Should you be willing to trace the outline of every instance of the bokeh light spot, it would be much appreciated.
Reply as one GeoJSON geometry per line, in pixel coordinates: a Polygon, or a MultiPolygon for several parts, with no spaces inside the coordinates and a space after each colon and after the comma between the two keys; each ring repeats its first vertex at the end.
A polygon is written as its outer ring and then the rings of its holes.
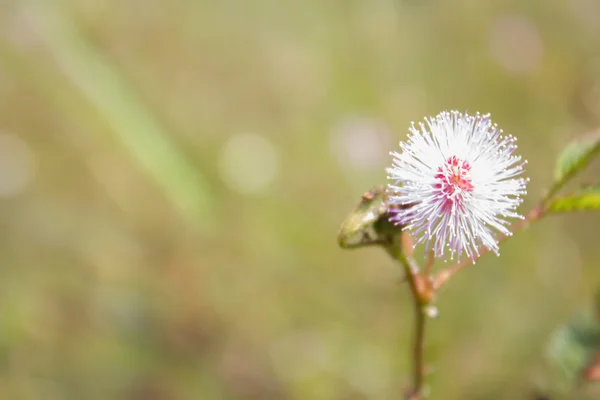
{"type": "Polygon", "coordinates": [[[343,119],[332,129],[330,140],[331,150],[341,166],[351,166],[358,169],[377,168],[383,167],[387,161],[388,150],[391,146],[391,135],[389,130],[384,123],[368,118],[351,116],[343,119]]]}
{"type": "Polygon", "coordinates": [[[538,68],[541,63],[543,52],[543,42],[536,27],[530,19],[517,15],[506,14],[496,18],[492,25],[490,35],[490,49],[493,59],[508,72],[512,74],[521,74],[530,72],[538,68]]]}
{"type": "Polygon", "coordinates": [[[389,372],[392,368],[389,361],[389,357],[386,356],[383,349],[378,344],[364,344],[355,348],[349,356],[349,361],[345,366],[345,376],[348,383],[367,396],[367,398],[383,398],[386,387],[388,387],[390,379],[389,372]]]}
{"type": "Polygon", "coordinates": [[[571,0],[570,2],[572,10],[577,21],[587,32],[585,33],[592,34],[597,33],[600,26],[600,4],[595,0],[571,0]]]}
{"type": "Polygon", "coordinates": [[[274,367],[278,374],[282,379],[292,381],[305,379],[330,368],[332,361],[332,354],[328,344],[318,332],[305,331],[307,332],[296,332],[283,337],[273,343],[269,352],[274,367]]]}
{"type": "Polygon", "coordinates": [[[255,134],[243,133],[231,137],[225,144],[220,153],[219,158],[219,168],[222,180],[232,190],[248,195],[255,195],[266,189],[276,176],[279,166],[279,159],[277,150],[273,144],[263,137],[255,134]]]}
{"type": "Polygon", "coordinates": [[[16,135],[11,133],[0,132],[0,197],[12,197],[17,195],[24,191],[31,182],[34,174],[34,158],[29,146],[26,142],[16,135]]]}

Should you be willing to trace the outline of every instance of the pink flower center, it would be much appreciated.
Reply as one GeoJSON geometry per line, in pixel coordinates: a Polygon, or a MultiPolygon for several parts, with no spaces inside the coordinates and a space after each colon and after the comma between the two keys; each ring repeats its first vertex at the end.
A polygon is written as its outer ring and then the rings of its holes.
{"type": "Polygon", "coordinates": [[[450,211],[453,206],[461,208],[466,194],[471,193],[473,189],[472,181],[469,178],[471,167],[467,161],[460,160],[455,155],[446,160],[444,164],[438,168],[438,172],[435,176],[437,183],[434,184],[434,188],[438,190],[438,194],[443,202],[443,211],[450,211]]]}

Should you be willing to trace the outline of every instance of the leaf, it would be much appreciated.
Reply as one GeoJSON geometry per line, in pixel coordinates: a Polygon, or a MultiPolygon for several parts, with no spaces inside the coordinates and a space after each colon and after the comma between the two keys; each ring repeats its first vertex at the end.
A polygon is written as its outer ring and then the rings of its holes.
{"type": "Polygon", "coordinates": [[[600,186],[597,186],[589,188],[583,189],[568,196],[554,199],[548,206],[547,210],[550,212],[567,212],[578,211],[595,210],[600,209],[600,186]]]}
{"type": "Polygon", "coordinates": [[[556,328],[552,333],[546,346],[545,363],[542,373],[537,380],[537,391],[540,395],[536,398],[551,399],[567,399],[571,400],[598,399],[599,391],[598,381],[600,377],[600,316],[599,311],[600,291],[598,291],[593,305],[586,307],[575,314],[570,321],[556,328]]]}
{"type": "Polygon", "coordinates": [[[596,358],[600,349],[600,325],[594,312],[588,308],[575,316],[570,322],[559,327],[554,331],[546,348],[546,366],[543,392],[554,394],[549,398],[567,398],[572,399],[578,387],[585,383],[596,380],[596,358]]]}
{"type": "Polygon", "coordinates": [[[558,158],[555,173],[555,181],[558,185],[562,185],[565,182],[574,174],[592,160],[592,158],[600,153],[600,135],[596,134],[597,135],[580,140],[572,142],[566,146],[558,158]]]}

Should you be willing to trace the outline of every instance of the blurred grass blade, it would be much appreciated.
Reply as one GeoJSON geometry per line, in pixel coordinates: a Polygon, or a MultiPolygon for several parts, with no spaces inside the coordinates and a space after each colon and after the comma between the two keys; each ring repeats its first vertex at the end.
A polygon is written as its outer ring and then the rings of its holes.
{"type": "Polygon", "coordinates": [[[79,90],[84,98],[97,110],[110,126],[115,137],[140,167],[148,175],[163,189],[167,196],[186,219],[196,221],[202,230],[207,230],[212,214],[213,203],[207,183],[201,174],[186,158],[152,115],[144,106],[139,97],[113,64],[87,41],[79,31],[76,25],[59,3],[48,4],[44,1],[29,1],[20,4],[26,5],[25,12],[32,12],[39,20],[44,43],[52,54],[61,71],[79,90]]]}
{"type": "Polygon", "coordinates": [[[547,208],[548,212],[567,212],[578,211],[595,210],[600,209],[600,186],[584,189],[569,196],[565,197],[557,198],[551,201],[547,208]]]}
{"type": "Polygon", "coordinates": [[[596,156],[600,153],[600,133],[593,136],[572,142],[567,145],[558,157],[555,169],[554,178],[554,184],[545,197],[546,201],[552,198],[564,184],[580,170],[584,167],[596,156]]]}

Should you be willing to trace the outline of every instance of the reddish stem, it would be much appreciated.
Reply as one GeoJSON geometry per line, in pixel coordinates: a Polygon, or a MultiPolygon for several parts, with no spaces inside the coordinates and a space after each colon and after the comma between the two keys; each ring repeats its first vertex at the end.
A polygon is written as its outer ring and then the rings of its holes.
{"type": "MultiPolygon", "coordinates": [[[[483,247],[479,249],[479,254],[473,259],[467,259],[455,265],[441,271],[433,278],[433,289],[436,291],[446,283],[451,277],[464,268],[472,264],[482,256],[490,251],[487,247],[483,247]]],[[[497,242],[499,243],[510,237],[515,233],[525,228],[530,224],[543,216],[545,212],[543,203],[539,203],[527,214],[526,218],[515,224],[510,228],[511,235],[499,235],[497,238],[497,242]]]]}

